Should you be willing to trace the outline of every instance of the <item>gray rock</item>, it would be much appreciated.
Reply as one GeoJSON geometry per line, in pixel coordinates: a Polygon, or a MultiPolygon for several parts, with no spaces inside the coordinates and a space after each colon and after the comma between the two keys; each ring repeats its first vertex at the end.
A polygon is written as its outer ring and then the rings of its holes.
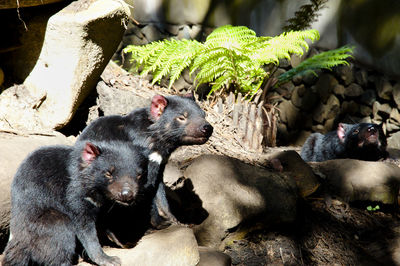
{"type": "Polygon", "coordinates": [[[45,99],[36,109],[44,127],[48,129],[60,129],[68,123],[79,106],[96,84],[101,73],[116,50],[121,40],[125,30],[124,25],[130,14],[129,8],[125,3],[115,0],[93,1],[84,8],[80,7],[81,1],[73,2],[48,20],[45,37],[39,58],[34,68],[23,83],[33,95],[45,99]]]}
{"type": "Polygon", "coordinates": [[[303,110],[310,110],[315,107],[315,106],[318,101],[318,95],[311,90],[307,88],[304,87],[304,85],[296,86],[292,93],[291,101],[293,105],[303,110]]]}
{"type": "Polygon", "coordinates": [[[339,196],[344,200],[349,202],[361,200],[375,201],[385,204],[392,204],[397,203],[397,197],[399,188],[400,174],[400,168],[394,164],[382,162],[372,162],[349,159],[339,159],[316,163],[310,163],[315,173],[325,179],[326,187],[332,195],[339,196]]]}
{"type": "Polygon", "coordinates": [[[396,149],[400,149],[400,132],[397,132],[393,134],[387,139],[388,144],[388,148],[396,149]]]}
{"type": "Polygon", "coordinates": [[[97,86],[98,98],[98,103],[99,109],[103,111],[104,115],[124,115],[129,113],[134,109],[141,107],[149,106],[150,100],[139,96],[134,93],[130,91],[113,88],[109,87],[102,81],[100,81],[97,86]]]}
{"type": "Polygon", "coordinates": [[[199,264],[196,265],[199,266],[231,266],[232,261],[230,256],[224,253],[214,249],[206,247],[201,246],[199,247],[200,259],[199,264]]]}
{"type": "Polygon", "coordinates": [[[185,39],[190,39],[191,37],[190,33],[191,31],[189,26],[188,25],[184,25],[179,28],[179,33],[178,31],[177,38],[178,40],[185,39]]]}
{"type": "Polygon", "coordinates": [[[339,111],[343,114],[348,114],[353,115],[359,112],[360,106],[354,101],[343,101],[341,107],[341,111],[339,111]]]}
{"type": "Polygon", "coordinates": [[[364,105],[360,105],[359,108],[359,114],[361,114],[363,116],[370,116],[372,113],[372,108],[368,106],[364,105]]]}
{"type": "Polygon", "coordinates": [[[373,105],[373,114],[374,118],[381,114],[385,114],[384,115],[389,117],[391,113],[392,109],[389,104],[385,103],[386,104],[380,104],[380,103],[376,101],[373,105]]]}
{"type": "Polygon", "coordinates": [[[379,97],[385,100],[390,100],[392,97],[392,90],[393,90],[392,86],[388,80],[384,79],[378,79],[376,82],[376,86],[377,92],[379,97]]]}
{"type": "Polygon", "coordinates": [[[372,106],[373,104],[376,100],[376,93],[375,91],[371,89],[366,89],[362,94],[360,98],[360,102],[369,106],[372,106]]]}
{"type": "Polygon", "coordinates": [[[334,86],[333,90],[334,94],[341,97],[342,98],[344,98],[346,89],[345,88],[343,85],[339,84],[335,85],[337,86],[334,86]]]}
{"type": "Polygon", "coordinates": [[[353,65],[351,64],[349,65],[343,65],[336,67],[335,71],[336,75],[341,83],[345,85],[345,86],[349,86],[354,80],[353,65]]]}
{"type": "Polygon", "coordinates": [[[334,87],[338,84],[338,82],[335,77],[331,74],[327,73],[323,73],[319,78],[315,86],[317,92],[320,97],[321,101],[325,104],[332,92],[334,87]]]}
{"type": "Polygon", "coordinates": [[[267,158],[270,161],[274,160],[278,160],[282,166],[282,173],[286,174],[289,178],[293,178],[298,188],[299,192],[302,197],[306,197],[310,195],[316,191],[320,185],[318,179],[314,173],[311,167],[306,163],[303,160],[297,152],[293,150],[286,150],[273,153],[268,155],[267,158]]]}
{"type": "Polygon", "coordinates": [[[142,33],[145,37],[148,43],[162,39],[164,36],[155,24],[149,24],[142,28],[142,33]]]}
{"type": "Polygon", "coordinates": [[[345,96],[348,97],[358,97],[362,95],[363,94],[363,90],[361,86],[355,83],[353,83],[348,86],[348,87],[345,88],[345,96]]]}
{"type": "Polygon", "coordinates": [[[361,69],[357,71],[356,70],[355,76],[355,80],[359,85],[363,87],[367,85],[368,83],[368,74],[366,70],[365,69],[361,69]]]}
{"type": "Polygon", "coordinates": [[[400,82],[396,83],[393,87],[393,98],[397,106],[397,108],[399,108],[400,110],[400,82]]]}
{"type": "Polygon", "coordinates": [[[394,123],[400,124],[400,114],[398,109],[394,108],[391,111],[390,115],[390,119],[394,120],[396,122],[394,123]]]}
{"type": "Polygon", "coordinates": [[[194,228],[197,239],[200,245],[204,245],[210,247],[218,247],[228,230],[234,228],[243,222],[255,216],[263,217],[263,223],[267,225],[272,224],[294,221],[296,214],[298,197],[296,184],[294,180],[286,175],[275,170],[269,171],[265,169],[249,165],[235,159],[227,157],[214,155],[204,155],[195,159],[192,163],[186,170],[184,174],[186,179],[190,179],[193,185],[195,192],[202,201],[202,206],[208,213],[208,217],[199,225],[194,228]]]}
{"type": "Polygon", "coordinates": [[[299,113],[300,110],[291,103],[291,101],[285,101],[285,100],[281,102],[278,107],[280,111],[279,114],[282,122],[288,123],[287,124],[289,128],[293,128],[296,123],[297,119],[298,119],[299,113]]]}
{"type": "Polygon", "coordinates": [[[326,120],[329,119],[336,117],[339,113],[340,109],[340,103],[336,96],[335,97],[332,93],[325,104],[321,103],[320,103],[318,107],[316,109],[313,114],[313,118],[316,122],[321,123],[326,120]]]}
{"type": "MultiPolygon", "coordinates": [[[[105,253],[110,256],[116,256],[120,258],[123,266],[151,266],[155,265],[176,266],[198,265],[200,258],[199,249],[194,235],[192,229],[180,226],[171,226],[167,228],[145,235],[134,248],[128,249],[104,248],[105,253]]],[[[84,262],[79,265],[89,265],[84,262]]]]}

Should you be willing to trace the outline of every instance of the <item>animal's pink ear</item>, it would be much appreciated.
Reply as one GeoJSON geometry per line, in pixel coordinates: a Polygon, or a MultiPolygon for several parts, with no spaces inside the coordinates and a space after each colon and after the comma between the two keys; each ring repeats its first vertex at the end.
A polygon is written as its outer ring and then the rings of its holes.
{"type": "Polygon", "coordinates": [[[190,91],[190,92],[182,96],[193,100],[195,100],[194,94],[193,91],[190,91]]]}
{"type": "Polygon", "coordinates": [[[345,133],[344,125],[341,123],[340,122],[337,129],[337,133],[339,140],[343,143],[344,143],[345,133]]]}
{"type": "Polygon", "coordinates": [[[151,116],[157,121],[162,114],[164,110],[168,103],[166,98],[160,95],[155,95],[152,99],[150,113],[151,111],[151,116]]]}
{"type": "Polygon", "coordinates": [[[82,154],[82,158],[85,163],[89,164],[94,160],[100,155],[100,151],[99,150],[96,146],[89,142],[87,142],[83,150],[82,154]]]}

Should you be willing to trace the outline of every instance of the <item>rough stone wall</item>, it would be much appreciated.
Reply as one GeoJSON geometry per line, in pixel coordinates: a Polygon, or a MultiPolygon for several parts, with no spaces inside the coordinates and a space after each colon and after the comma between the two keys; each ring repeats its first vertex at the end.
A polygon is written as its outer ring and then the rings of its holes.
{"type": "MultiPolygon", "coordinates": [[[[379,72],[363,66],[357,62],[352,61],[348,66],[337,67],[330,71],[319,71],[317,76],[310,74],[295,77],[292,81],[285,84],[273,91],[269,92],[269,98],[278,103],[277,107],[279,111],[278,138],[280,144],[291,144],[302,145],[308,135],[313,132],[325,133],[336,129],[338,122],[353,123],[363,122],[382,123],[387,136],[391,136],[400,131],[400,82],[390,78],[379,72]]],[[[292,67],[283,65],[275,72],[281,74],[292,67]]]]}

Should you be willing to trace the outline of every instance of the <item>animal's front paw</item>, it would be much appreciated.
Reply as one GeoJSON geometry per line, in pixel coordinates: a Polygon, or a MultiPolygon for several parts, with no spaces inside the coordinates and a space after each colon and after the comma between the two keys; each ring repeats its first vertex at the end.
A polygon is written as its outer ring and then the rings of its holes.
{"type": "Polygon", "coordinates": [[[121,261],[118,257],[114,256],[109,256],[105,255],[103,256],[97,260],[96,261],[97,264],[101,266],[119,266],[121,265],[121,261]]]}

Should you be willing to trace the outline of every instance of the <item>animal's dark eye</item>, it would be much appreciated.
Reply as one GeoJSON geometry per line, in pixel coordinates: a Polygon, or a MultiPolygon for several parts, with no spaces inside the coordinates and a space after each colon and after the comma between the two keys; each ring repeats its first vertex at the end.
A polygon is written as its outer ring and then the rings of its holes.
{"type": "Polygon", "coordinates": [[[353,131],[353,134],[358,134],[359,133],[359,129],[357,129],[353,131]]]}
{"type": "Polygon", "coordinates": [[[112,179],[113,177],[111,172],[109,171],[108,170],[105,174],[105,177],[108,179],[112,179]]]}
{"type": "Polygon", "coordinates": [[[185,115],[181,115],[176,118],[178,120],[176,121],[182,122],[180,123],[186,122],[187,117],[185,115]]]}
{"type": "Polygon", "coordinates": [[[109,170],[104,174],[107,179],[112,180],[113,179],[113,175],[112,174],[114,170],[114,167],[111,167],[110,170],[109,170]]]}

